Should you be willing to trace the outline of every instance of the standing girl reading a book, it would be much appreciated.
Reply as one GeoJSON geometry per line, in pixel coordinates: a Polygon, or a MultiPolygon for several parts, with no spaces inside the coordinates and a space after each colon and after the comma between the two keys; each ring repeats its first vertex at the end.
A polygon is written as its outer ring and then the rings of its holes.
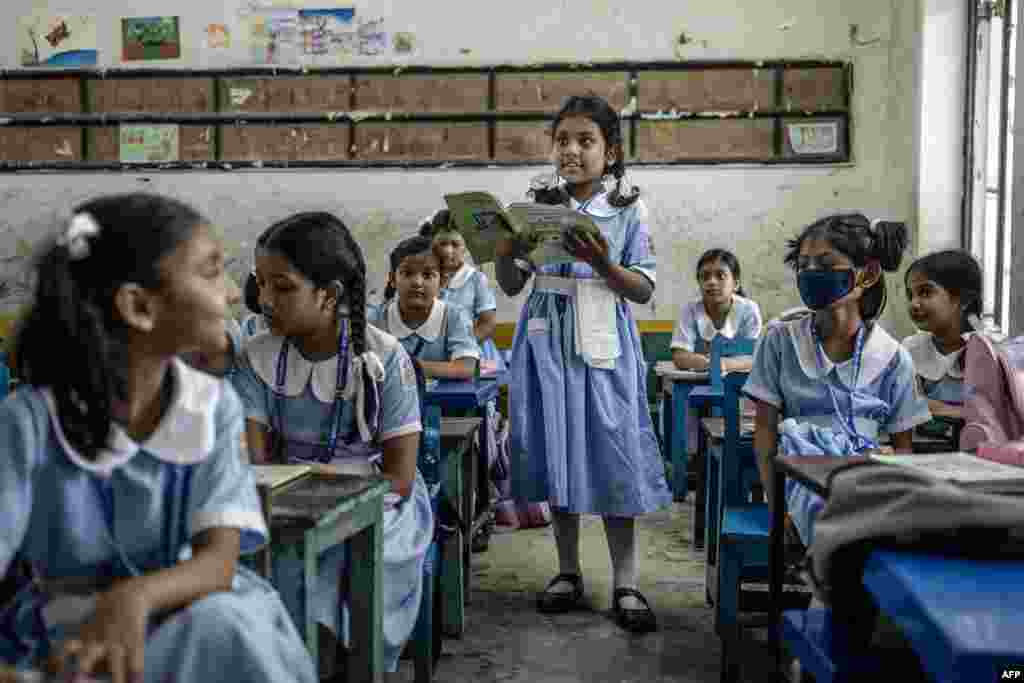
{"type": "Polygon", "coordinates": [[[639,556],[635,518],[670,504],[671,498],[645,397],[645,366],[638,331],[627,302],[649,302],[655,288],[655,261],[645,206],[634,187],[625,194],[622,136],[618,114],[601,97],[570,97],[555,118],[552,136],[557,175],[563,180],[533,187],[534,201],[565,205],[590,217],[600,227],[602,238],[568,236],[566,246],[577,260],[534,270],[525,259],[530,247],[506,238],[498,244],[498,282],[509,296],[519,293],[531,278],[534,282],[517,327],[510,368],[510,404],[512,428],[513,492],[518,500],[551,502],[560,572],[537,598],[540,611],[562,613],[579,605],[584,591],[578,552],[580,513],[603,515],[613,568],[613,611],[620,626],[638,632],[656,629],[656,618],[638,588],[639,556]],[[605,179],[613,180],[612,190],[605,189],[605,179]]]}
{"type": "Polygon", "coordinates": [[[802,545],[809,546],[813,537],[813,523],[823,505],[822,499],[804,487],[788,480],[785,501],[772,501],[773,460],[777,453],[792,455],[854,455],[878,449],[880,431],[888,433],[895,451],[910,452],[912,428],[930,419],[927,403],[917,391],[911,356],[877,323],[887,299],[883,272],[897,270],[907,241],[905,225],[893,222],[871,222],[860,213],[831,215],[808,226],[796,239],[788,241],[785,262],[796,270],[799,295],[811,313],[770,324],[757,348],[744,393],[756,402],[755,448],[762,482],[771,504],[785,505],[802,545]]]}
{"type": "Polygon", "coordinates": [[[921,331],[903,340],[903,346],[910,352],[921,391],[928,400],[933,412],[941,412],[949,406],[960,406],[963,402],[964,347],[975,329],[971,321],[981,315],[983,274],[979,264],[969,252],[955,249],[936,252],[917,259],[906,271],[905,280],[910,318],[921,331]]]}
{"type": "Polygon", "coordinates": [[[252,473],[238,457],[243,409],[231,385],[188,367],[178,354],[199,348],[224,351],[228,291],[223,249],[203,216],[178,201],[154,195],[134,194],[101,197],[79,206],[59,237],[45,248],[38,263],[34,303],[18,336],[18,372],[25,384],[0,405],[0,494],[4,520],[0,535],[0,578],[17,562],[32,566],[34,576],[0,607],[0,663],[23,668],[51,656],[55,668],[107,674],[115,681],[221,680],[228,671],[233,681],[318,681],[313,664],[276,591],[238,563],[239,553],[251,554],[268,540],[252,473]],[[54,353],[54,340],[69,341],[54,353]]]}
{"type": "Polygon", "coordinates": [[[440,287],[440,264],[429,238],[417,236],[403,241],[390,254],[391,269],[383,307],[369,318],[369,322],[397,338],[414,362],[419,363],[426,377],[466,380],[473,378],[480,355],[468,313],[461,306],[451,305],[437,297],[440,287]]]}
{"type": "MultiPolygon", "coordinates": [[[[383,639],[385,668],[394,672],[402,648],[411,633],[419,607],[425,554],[434,530],[428,491],[415,466],[421,428],[415,369],[399,341],[365,322],[365,265],[361,251],[344,224],[330,213],[298,213],[272,226],[255,258],[260,308],[269,325],[269,332],[250,339],[234,381],[246,409],[248,446],[253,463],[321,463],[329,470],[368,474],[379,473],[392,481],[392,492],[386,496],[383,523],[383,639]]],[[[345,641],[339,596],[339,579],[344,568],[344,545],[333,546],[319,560],[316,619],[345,641]]],[[[304,623],[303,565],[297,558],[275,555],[274,574],[296,623],[304,623]]]]}

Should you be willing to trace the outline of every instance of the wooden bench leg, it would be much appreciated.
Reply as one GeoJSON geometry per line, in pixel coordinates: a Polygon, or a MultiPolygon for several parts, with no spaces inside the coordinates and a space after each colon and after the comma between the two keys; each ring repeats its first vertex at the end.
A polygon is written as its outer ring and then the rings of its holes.
{"type": "MultiPolygon", "coordinates": [[[[443,610],[442,631],[447,637],[461,638],[464,630],[464,594],[465,582],[463,574],[465,569],[464,552],[468,550],[462,529],[456,529],[441,550],[441,573],[443,610]]],[[[465,492],[464,467],[468,461],[465,453],[462,458],[446,458],[444,469],[444,486],[445,494],[454,505],[463,521],[469,520],[471,513],[467,506],[465,492]]],[[[475,457],[471,452],[469,457],[475,457]]]]}
{"type": "MultiPolygon", "coordinates": [[[[351,562],[348,568],[351,590],[348,597],[350,610],[351,642],[348,670],[349,681],[367,681],[379,683],[383,667],[382,624],[382,521],[379,516],[377,521],[356,534],[349,540],[351,562]]],[[[316,552],[310,553],[307,547],[307,575],[310,567],[310,556],[315,568],[316,552]]],[[[307,587],[307,624],[311,617],[309,613],[311,607],[310,592],[307,587]]]]}

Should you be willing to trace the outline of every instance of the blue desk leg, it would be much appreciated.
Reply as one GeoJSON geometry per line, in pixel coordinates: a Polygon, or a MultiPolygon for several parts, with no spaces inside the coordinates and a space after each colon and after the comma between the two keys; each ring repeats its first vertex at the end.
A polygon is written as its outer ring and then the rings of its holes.
{"type": "Polygon", "coordinates": [[[688,382],[674,382],[672,397],[672,422],[671,452],[673,467],[673,496],[675,501],[685,501],[688,493],[688,480],[687,463],[688,459],[686,417],[688,398],[692,385],[688,382]]]}

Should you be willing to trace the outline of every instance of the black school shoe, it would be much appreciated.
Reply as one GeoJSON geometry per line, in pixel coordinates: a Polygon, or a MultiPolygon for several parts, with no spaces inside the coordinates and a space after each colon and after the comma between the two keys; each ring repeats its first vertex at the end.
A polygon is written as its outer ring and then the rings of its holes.
{"type": "Polygon", "coordinates": [[[549,582],[545,590],[537,594],[537,608],[540,612],[549,614],[569,612],[578,607],[583,597],[583,584],[582,577],[578,574],[560,573],[549,582]],[[563,581],[573,584],[573,590],[565,592],[551,592],[551,588],[558,583],[563,581]]]}
{"type": "Polygon", "coordinates": [[[613,592],[613,605],[612,610],[616,623],[624,629],[633,633],[647,633],[657,630],[657,621],[645,597],[637,590],[630,588],[616,588],[613,592]],[[643,603],[644,607],[640,609],[629,609],[621,607],[620,600],[625,597],[634,597],[643,603]]]}

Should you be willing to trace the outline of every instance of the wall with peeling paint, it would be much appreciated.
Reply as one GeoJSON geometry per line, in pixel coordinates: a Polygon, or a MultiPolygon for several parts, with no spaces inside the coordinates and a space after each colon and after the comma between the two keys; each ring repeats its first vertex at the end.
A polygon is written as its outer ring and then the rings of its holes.
{"type": "MultiPolygon", "coordinates": [[[[679,305],[695,293],[693,270],[700,251],[717,245],[735,249],[744,267],[745,285],[769,315],[799,303],[791,277],[781,266],[784,239],[825,211],[852,209],[918,223],[921,133],[921,32],[927,0],[777,0],[773,2],[702,0],[680,3],[645,0],[629,4],[597,0],[584,4],[539,0],[423,3],[410,0],[380,0],[356,10],[383,15],[387,31],[409,31],[416,38],[414,54],[393,63],[479,64],[557,61],[826,58],[852,61],[854,74],[852,98],[853,164],[812,168],[783,167],[643,168],[631,175],[647,194],[660,268],[656,307],[637,307],[639,317],[674,318],[679,305]]],[[[334,209],[353,227],[373,269],[374,287],[381,287],[387,251],[425,215],[440,205],[442,193],[470,188],[490,190],[509,200],[520,198],[537,166],[518,169],[407,171],[400,170],[319,172],[202,172],[154,174],[25,174],[0,176],[0,269],[6,256],[17,262],[19,238],[34,241],[71,202],[99,193],[139,188],[168,193],[192,201],[222,227],[235,250],[247,261],[253,237],[271,221],[297,209],[334,209]]],[[[78,13],[99,7],[101,64],[116,63],[118,17],[178,12],[182,15],[183,59],[167,66],[202,65],[201,26],[230,19],[238,11],[233,1],[215,5],[191,0],[170,4],[149,0],[93,0],[76,3],[78,13]]],[[[887,325],[897,334],[909,333],[900,286],[893,286],[887,325]]],[[[0,25],[0,66],[15,65],[14,21],[0,25]]],[[[956,239],[954,228],[939,215],[931,224],[928,238],[956,239]]],[[[513,320],[520,302],[499,296],[499,319],[513,320]]],[[[6,0],[6,15],[12,18],[38,4],[28,0],[6,0]]],[[[930,85],[942,82],[937,73],[930,85]]]]}

